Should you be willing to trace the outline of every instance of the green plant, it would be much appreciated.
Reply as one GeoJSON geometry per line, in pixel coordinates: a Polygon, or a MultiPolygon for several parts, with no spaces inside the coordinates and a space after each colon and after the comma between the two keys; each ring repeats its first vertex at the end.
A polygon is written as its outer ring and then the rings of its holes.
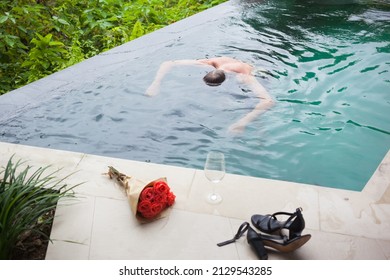
{"type": "Polygon", "coordinates": [[[42,235],[48,241],[50,236],[47,236],[40,230],[42,223],[51,223],[53,218],[46,218],[48,213],[56,209],[58,201],[63,198],[69,198],[74,197],[73,188],[78,185],[70,187],[63,182],[68,176],[62,179],[55,178],[58,171],[47,173],[49,167],[40,167],[33,173],[30,166],[25,167],[19,172],[23,164],[20,160],[15,163],[13,161],[13,157],[11,157],[6,166],[0,173],[4,175],[0,182],[0,259],[10,259],[13,251],[19,241],[26,232],[35,232],[42,235]]]}
{"type": "Polygon", "coordinates": [[[22,67],[26,67],[29,69],[29,73],[28,82],[31,82],[43,77],[57,70],[61,69],[66,62],[63,57],[67,52],[62,42],[52,40],[53,34],[47,34],[44,38],[41,34],[36,34],[37,38],[33,38],[31,42],[34,46],[30,51],[28,55],[28,59],[22,64],[22,67]]]}
{"type": "Polygon", "coordinates": [[[6,0],[0,2],[0,95],[35,80],[62,69],[148,33],[206,9],[226,1],[226,0],[130,0],[20,0],[16,1],[6,0]]]}

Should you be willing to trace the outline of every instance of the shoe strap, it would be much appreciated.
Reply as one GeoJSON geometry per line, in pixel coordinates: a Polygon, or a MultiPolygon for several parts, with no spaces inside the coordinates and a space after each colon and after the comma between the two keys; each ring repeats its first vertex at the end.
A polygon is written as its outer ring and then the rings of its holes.
{"type": "Polygon", "coordinates": [[[277,217],[276,216],[280,215],[284,215],[291,216],[284,222],[280,224],[282,225],[278,228],[281,229],[296,217],[298,216],[298,212],[299,214],[302,210],[302,208],[298,208],[297,207],[296,212],[292,213],[286,212],[277,212],[271,215],[271,217],[268,221],[268,229],[271,230],[271,220],[274,219],[278,221],[277,217]]]}
{"type": "Polygon", "coordinates": [[[222,246],[229,245],[227,244],[233,243],[237,240],[247,231],[249,227],[249,223],[247,222],[245,222],[241,224],[237,232],[232,239],[227,240],[223,242],[218,243],[217,246],[221,247],[222,246]]]}

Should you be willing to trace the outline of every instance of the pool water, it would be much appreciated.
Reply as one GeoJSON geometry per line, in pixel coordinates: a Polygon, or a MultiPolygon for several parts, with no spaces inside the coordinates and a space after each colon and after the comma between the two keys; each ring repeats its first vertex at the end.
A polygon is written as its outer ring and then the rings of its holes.
{"type": "Polygon", "coordinates": [[[160,50],[145,54],[145,49],[140,57],[104,71],[104,76],[60,87],[53,96],[6,120],[0,121],[0,141],[32,145],[202,169],[208,150],[220,150],[226,154],[227,172],[245,175],[298,182],[359,191],[363,188],[390,147],[390,6],[386,1],[346,5],[322,5],[315,1],[270,0],[266,1],[232,1],[233,8],[222,17],[213,19],[194,28],[190,36],[178,36],[176,40],[162,44],[160,50]],[[205,58],[214,56],[231,56],[266,70],[256,75],[258,80],[266,87],[277,103],[273,108],[250,123],[243,134],[229,134],[228,127],[251,110],[258,100],[244,85],[238,83],[231,74],[220,87],[208,87],[202,80],[208,69],[190,66],[181,66],[172,70],[163,81],[160,94],[149,98],[143,94],[152,81],[159,66],[164,60],[205,58]]]}

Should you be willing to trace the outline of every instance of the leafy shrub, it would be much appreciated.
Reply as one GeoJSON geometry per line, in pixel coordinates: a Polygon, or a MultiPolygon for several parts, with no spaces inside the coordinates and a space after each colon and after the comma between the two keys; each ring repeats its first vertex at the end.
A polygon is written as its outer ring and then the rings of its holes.
{"type": "MultiPolygon", "coordinates": [[[[11,258],[13,251],[18,243],[26,233],[32,231],[44,235],[41,231],[42,223],[51,223],[53,218],[47,218],[47,213],[55,209],[60,198],[68,198],[73,197],[73,193],[72,189],[76,186],[70,187],[64,183],[64,179],[58,179],[54,176],[56,172],[46,174],[47,167],[38,169],[29,176],[31,168],[28,166],[19,172],[22,162],[20,161],[13,163],[11,158],[8,162],[6,167],[0,173],[3,177],[0,181],[0,259],[7,259],[11,258]]],[[[44,239],[49,240],[49,236],[43,236],[44,239]]]]}
{"type": "Polygon", "coordinates": [[[23,0],[15,1],[7,0],[0,2],[0,94],[4,93],[83,60],[148,33],[198,12],[226,1],[226,0],[201,1],[195,0],[101,0],[23,0]]]}

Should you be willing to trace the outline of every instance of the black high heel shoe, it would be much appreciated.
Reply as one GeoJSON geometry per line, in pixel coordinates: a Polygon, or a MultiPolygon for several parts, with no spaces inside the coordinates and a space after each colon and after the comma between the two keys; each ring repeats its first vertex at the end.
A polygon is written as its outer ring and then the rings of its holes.
{"type": "Polygon", "coordinates": [[[255,252],[259,259],[264,260],[268,260],[268,255],[265,247],[270,247],[284,253],[288,253],[294,251],[302,246],[310,240],[311,236],[310,234],[296,236],[292,238],[288,238],[287,236],[269,235],[264,235],[255,231],[247,222],[244,222],[239,228],[236,234],[233,238],[223,242],[216,244],[219,246],[224,246],[228,244],[233,243],[237,240],[247,231],[247,241],[255,252]]]}
{"type": "Polygon", "coordinates": [[[277,212],[271,215],[254,215],[251,217],[251,221],[254,226],[261,231],[265,233],[271,234],[278,233],[282,236],[281,231],[283,228],[289,230],[289,239],[291,240],[297,237],[300,237],[302,232],[305,227],[305,223],[304,219],[302,215],[302,208],[297,208],[296,212],[292,213],[282,212],[277,212]],[[286,215],[290,217],[285,221],[280,221],[275,217],[279,215],[286,215]]]}

